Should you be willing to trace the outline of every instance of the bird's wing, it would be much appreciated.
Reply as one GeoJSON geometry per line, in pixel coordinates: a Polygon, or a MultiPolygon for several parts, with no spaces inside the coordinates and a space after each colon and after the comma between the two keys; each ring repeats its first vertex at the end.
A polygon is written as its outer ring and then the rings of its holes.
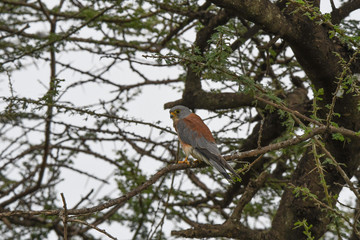
{"type": "Polygon", "coordinates": [[[226,169],[236,176],[240,178],[238,174],[235,171],[223,158],[208,127],[205,124],[200,117],[193,113],[192,113],[184,119],[180,119],[177,124],[177,130],[181,141],[192,146],[193,148],[207,158],[210,164],[216,168],[225,178],[230,179],[232,178],[227,174],[226,169]]]}
{"type": "Polygon", "coordinates": [[[205,124],[200,117],[193,113],[190,113],[186,118],[180,119],[179,120],[176,125],[177,131],[181,140],[186,143],[191,145],[194,147],[198,144],[197,139],[200,138],[210,142],[214,142],[215,144],[215,141],[209,129],[205,124]]]}

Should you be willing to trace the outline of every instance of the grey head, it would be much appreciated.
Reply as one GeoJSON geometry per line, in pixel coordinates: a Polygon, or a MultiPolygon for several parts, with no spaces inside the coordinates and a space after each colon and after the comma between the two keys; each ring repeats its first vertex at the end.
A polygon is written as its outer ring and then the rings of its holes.
{"type": "Polygon", "coordinates": [[[172,107],[170,110],[170,117],[175,120],[176,119],[182,119],[186,117],[190,114],[192,113],[190,109],[186,107],[181,105],[179,105],[172,107]]]}

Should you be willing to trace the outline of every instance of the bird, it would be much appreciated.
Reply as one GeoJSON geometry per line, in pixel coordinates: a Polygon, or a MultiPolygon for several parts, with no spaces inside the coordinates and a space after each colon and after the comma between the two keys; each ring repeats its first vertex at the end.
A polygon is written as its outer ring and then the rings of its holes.
{"type": "Polygon", "coordinates": [[[234,179],[241,179],[234,169],[231,167],[221,155],[214,138],[210,130],[200,117],[194,113],[187,107],[180,105],[170,108],[170,117],[173,121],[173,125],[177,133],[180,143],[185,154],[185,159],[177,162],[180,164],[184,163],[190,165],[188,158],[190,154],[196,159],[216,168],[229,182],[234,181],[234,179]],[[227,171],[228,171],[233,175],[231,177],[227,171]]]}

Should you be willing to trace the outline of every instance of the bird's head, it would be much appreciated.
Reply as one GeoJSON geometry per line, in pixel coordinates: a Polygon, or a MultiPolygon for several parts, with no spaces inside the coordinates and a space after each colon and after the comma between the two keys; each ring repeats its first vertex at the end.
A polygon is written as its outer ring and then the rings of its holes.
{"type": "Polygon", "coordinates": [[[174,120],[181,119],[186,117],[191,113],[190,109],[186,107],[181,105],[179,105],[172,107],[170,110],[170,118],[172,118],[174,120]]]}

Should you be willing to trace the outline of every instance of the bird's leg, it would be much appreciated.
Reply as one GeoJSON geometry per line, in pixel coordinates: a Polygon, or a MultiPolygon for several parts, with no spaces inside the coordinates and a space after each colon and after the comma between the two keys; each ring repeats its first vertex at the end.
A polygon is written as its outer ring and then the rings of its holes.
{"type": "Polygon", "coordinates": [[[188,156],[187,155],[183,161],[178,161],[178,164],[186,163],[187,165],[191,165],[190,164],[188,160],[188,156]]]}

